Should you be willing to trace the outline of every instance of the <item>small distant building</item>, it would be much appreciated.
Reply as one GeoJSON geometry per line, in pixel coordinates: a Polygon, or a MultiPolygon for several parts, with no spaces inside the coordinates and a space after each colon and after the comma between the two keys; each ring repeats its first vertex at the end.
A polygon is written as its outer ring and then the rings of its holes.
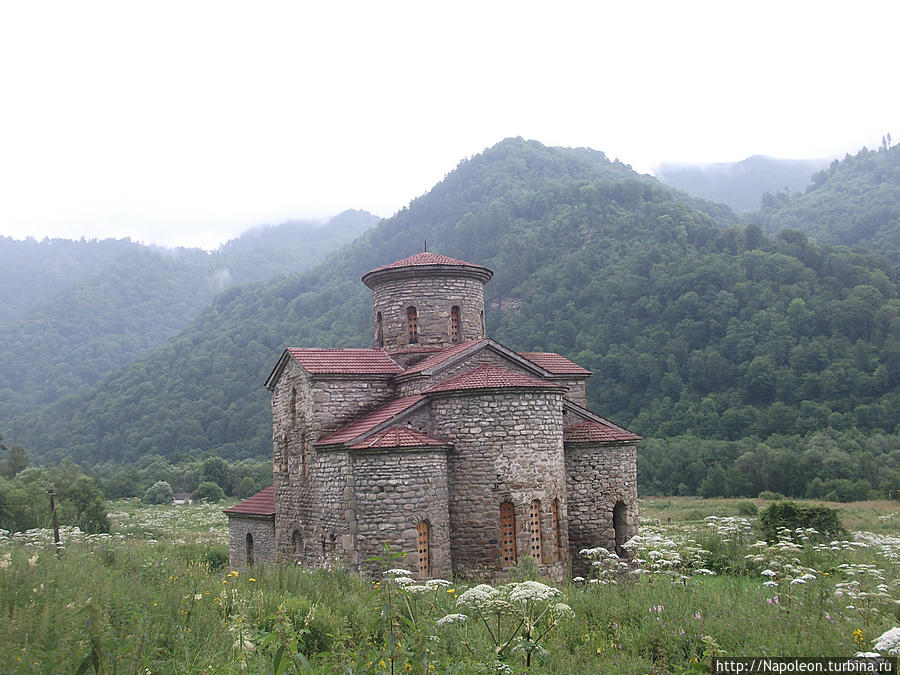
{"type": "Polygon", "coordinates": [[[580,549],[601,546],[623,553],[621,545],[637,532],[636,447],[640,437],[586,409],[585,383],[592,373],[556,353],[514,351],[487,336],[483,288],[494,273],[482,266],[431,253],[421,253],[366,273],[361,280],[373,291],[373,349],[286,349],[265,384],[272,393],[273,429],[273,486],[228,510],[232,566],[272,561],[294,561],[309,565],[333,558],[362,573],[378,571],[366,560],[383,552],[385,544],[407,554],[406,564],[421,577],[440,576],[497,577],[526,556],[532,556],[543,574],[559,580],[586,571],[587,562],[577,555],[580,549]]]}
{"type": "Polygon", "coordinates": [[[192,504],[193,502],[192,495],[189,493],[177,493],[172,493],[172,503],[176,505],[192,504]]]}

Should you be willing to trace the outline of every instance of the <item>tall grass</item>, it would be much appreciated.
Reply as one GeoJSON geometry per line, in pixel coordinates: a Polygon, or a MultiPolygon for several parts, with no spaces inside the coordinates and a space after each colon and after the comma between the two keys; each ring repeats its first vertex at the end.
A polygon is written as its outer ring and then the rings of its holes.
{"type": "MultiPolygon", "coordinates": [[[[526,657],[510,648],[497,661],[494,644],[483,626],[473,621],[438,621],[449,614],[467,612],[455,600],[476,582],[455,581],[412,594],[394,586],[388,595],[384,581],[365,579],[344,571],[277,566],[237,571],[220,565],[226,523],[212,512],[182,506],[177,520],[167,511],[131,506],[132,515],[113,518],[119,529],[112,537],[80,537],[71,532],[61,555],[37,533],[16,539],[0,535],[0,663],[5,672],[239,673],[254,672],[446,673],[525,672],[526,657]]],[[[573,610],[528,653],[532,672],[577,673],[654,673],[696,671],[713,655],[849,656],[898,623],[896,578],[900,561],[900,542],[882,534],[869,539],[869,547],[801,542],[790,556],[814,578],[794,585],[791,569],[780,570],[769,588],[761,571],[783,553],[754,546],[752,537],[727,542],[714,522],[692,517],[705,504],[708,512],[724,517],[737,514],[735,502],[702,500],[688,505],[657,500],[642,506],[642,515],[674,542],[684,561],[679,568],[656,574],[648,560],[645,574],[634,572],[640,561],[598,583],[570,583],[560,587],[561,599],[573,610]],[[875,593],[879,584],[887,588],[886,597],[863,596],[863,603],[834,591],[853,580],[875,593]],[[715,575],[697,573],[699,565],[718,564],[715,575]],[[883,583],[866,569],[881,570],[883,583]]],[[[883,532],[893,516],[881,503],[856,505],[857,528],[883,532]]]]}

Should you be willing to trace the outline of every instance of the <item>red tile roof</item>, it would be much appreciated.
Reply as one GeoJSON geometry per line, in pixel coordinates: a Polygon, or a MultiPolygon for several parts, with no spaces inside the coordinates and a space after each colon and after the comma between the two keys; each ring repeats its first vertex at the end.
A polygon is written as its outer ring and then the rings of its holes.
{"type": "Polygon", "coordinates": [[[423,252],[377,268],[366,273],[362,278],[363,283],[371,287],[378,279],[393,276],[393,271],[412,268],[423,268],[437,266],[443,267],[445,272],[449,272],[448,268],[460,268],[457,272],[466,276],[474,276],[485,283],[492,277],[493,272],[486,267],[450,257],[428,252],[423,252]]]}
{"type": "Polygon", "coordinates": [[[518,352],[519,355],[555,375],[573,375],[588,376],[592,374],[591,371],[587,370],[566,358],[556,353],[548,352],[518,352]]]}
{"type": "Polygon", "coordinates": [[[225,514],[264,516],[274,516],[275,512],[274,495],[274,486],[270,486],[230,508],[224,510],[225,514]]]}
{"type": "Polygon", "coordinates": [[[605,442],[634,441],[641,440],[641,437],[626,430],[591,420],[589,420],[567,427],[563,431],[565,442],[605,442]]]}
{"type": "Polygon", "coordinates": [[[493,365],[485,364],[439,383],[426,391],[428,393],[462,390],[502,388],[528,388],[559,389],[560,387],[549,382],[493,365]]]}
{"type": "Polygon", "coordinates": [[[382,349],[328,349],[306,348],[290,348],[289,352],[307,371],[313,374],[391,375],[400,373],[403,369],[382,349]]]}
{"type": "Polygon", "coordinates": [[[486,338],[462,343],[444,349],[439,352],[428,357],[416,364],[405,370],[403,374],[413,374],[418,373],[441,364],[457,355],[478,344],[485,342],[486,338]]]}
{"type": "Polygon", "coordinates": [[[461,266],[480,267],[480,266],[454,258],[429,252],[423,252],[372,270],[374,272],[386,269],[405,267],[431,265],[440,265],[461,266]]]}
{"type": "Polygon", "coordinates": [[[344,427],[321,438],[315,445],[327,445],[345,443],[371,430],[408,409],[423,399],[423,395],[414,395],[395,399],[358,418],[344,427]]]}
{"type": "Polygon", "coordinates": [[[385,448],[431,446],[449,446],[450,444],[414,430],[398,426],[393,426],[374,434],[361,443],[351,446],[352,449],[385,448]]]}

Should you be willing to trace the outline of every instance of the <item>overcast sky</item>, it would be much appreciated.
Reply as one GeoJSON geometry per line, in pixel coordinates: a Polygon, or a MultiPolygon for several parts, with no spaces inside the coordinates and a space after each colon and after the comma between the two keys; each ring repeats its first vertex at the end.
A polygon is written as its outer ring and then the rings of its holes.
{"type": "Polygon", "coordinates": [[[899,2],[687,2],[387,2],[70,2],[4,2],[0,10],[0,234],[20,238],[129,236],[140,241],[211,248],[255,224],[329,215],[353,207],[388,216],[429,189],[460,161],[509,136],[532,138],[549,145],[589,146],[647,173],[663,161],[720,162],[761,154],[790,158],[826,157],[878,145],[885,131],[900,137],[897,30],[900,25],[899,2]]]}

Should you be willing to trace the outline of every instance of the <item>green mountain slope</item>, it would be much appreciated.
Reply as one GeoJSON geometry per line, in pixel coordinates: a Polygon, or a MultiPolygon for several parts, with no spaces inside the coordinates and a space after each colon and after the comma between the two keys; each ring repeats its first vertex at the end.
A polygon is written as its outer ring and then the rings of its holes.
{"type": "MultiPolygon", "coordinates": [[[[136,245],[121,241],[81,242],[4,242],[10,259],[25,250],[39,270],[41,257],[34,253],[35,246],[44,253],[50,267],[66,268],[68,283],[48,284],[56,292],[50,298],[31,306],[20,319],[0,325],[0,344],[4,345],[0,367],[0,418],[13,421],[30,409],[79,392],[165,342],[190,323],[224,287],[261,279],[268,279],[307,268],[376,223],[379,218],[361,211],[346,211],[327,223],[293,222],[255,229],[210,254],[196,249],[166,249],[136,245]],[[80,255],[100,266],[89,275],[79,265],[80,255]]],[[[28,284],[6,289],[10,295],[28,295],[28,284]]],[[[8,275],[6,282],[13,283],[16,275],[8,275]]]]}
{"type": "Polygon", "coordinates": [[[781,191],[799,191],[808,185],[812,174],[828,165],[827,160],[792,160],[755,155],[739,162],[707,164],[663,164],[654,173],[665,184],[702,198],[725,204],[737,212],[749,212],[759,210],[763,194],[781,191]]]}
{"type": "Polygon", "coordinates": [[[819,243],[852,246],[863,246],[887,256],[895,263],[900,263],[900,147],[885,147],[875,151],[864,149],[854,156],[849,155],[842,161],[835,160],[828,168],[813,175],[811,183],[803,193],[780,193],[765,196],[762,211],[749,217],[768,231],[773,232],[788,228],[800,230],[819,243]]]}
{"type": "Polygon", "coordinates": [[[238,457],[269,455],[271,433],[268,394],[261,386],[282,349],[289,345],[347,347],[371,344],[370,292],[358,280],[368,270],[419,251],[427,238],[429,249],[477,262],[496,270],[487,292],[489,333],[514,348],[555,350],[595,370],[589,385],[589,406],[646,436],[693,432],[711,439],[767,438],[824,427],[895,432],[900,415],[900,307],[893,270],[876,256],[817,246],[795,231],[769,240],[758,227],[721,226],[678,193],[592,151],[554,148],[510,138],[462,164],[434,189],[312,270],[271,283],[228,289],[192,324],[162,348],[109,377],[88,393],[71,396],[27,419],[27,447],[47,460],[71,454],[79,461],[130,460],[150,451],[164,455],[197,449],[238,457]]]}

